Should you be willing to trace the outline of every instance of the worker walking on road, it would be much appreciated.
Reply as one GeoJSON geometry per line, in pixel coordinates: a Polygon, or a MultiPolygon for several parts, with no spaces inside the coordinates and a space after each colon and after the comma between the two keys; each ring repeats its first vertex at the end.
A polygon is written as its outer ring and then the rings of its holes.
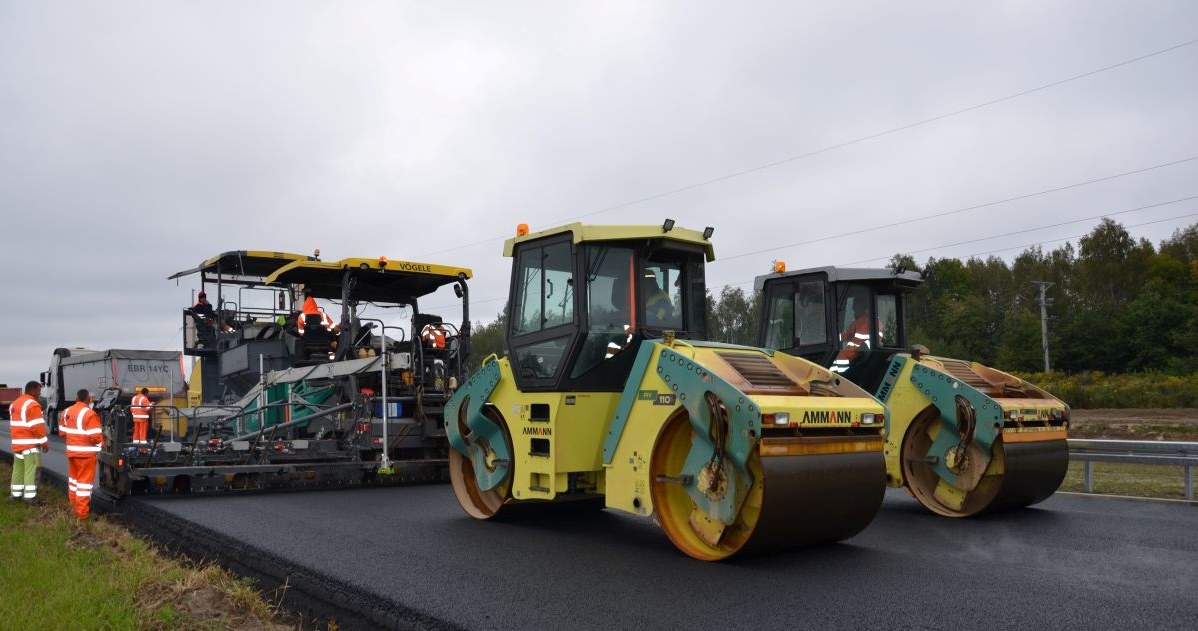
{"type": "Polygon", "coordinates": [[[153,403],[148,396],[149,392],[148,388],[142,388],[140,392],[134,396],[131,402],[130,409],[133,421],[133,435],[132,440],[133,444],[142,445],[148,444],[147,436],[148,432],[148,427],[152,411],[153,403]]]}
{"type": "Polygon", "coordinates": [[[37,400],[41,391],[41,384],[35,380],[25,384],[24,393],[10,405],[9,416],[11,420],[11,448],[14,456],[11,485],[11,499],[34,503],[37,497],[37,473],[40,462],[40,455],[49,449],[42,407],[37,400]]]}
{"type": "Polygon", "coordinates": [[[89,405],[90,395],[88,390],[82,389],[77,392],[76,403],[66,410],[59,431],[65,437],[68,462],[68,489],[69,499],[76,516],[80,520],[86,520],[89,513],[90,499],[95,479],[97,455],[101,448],[103,440],[100,418],[89,405]]]}

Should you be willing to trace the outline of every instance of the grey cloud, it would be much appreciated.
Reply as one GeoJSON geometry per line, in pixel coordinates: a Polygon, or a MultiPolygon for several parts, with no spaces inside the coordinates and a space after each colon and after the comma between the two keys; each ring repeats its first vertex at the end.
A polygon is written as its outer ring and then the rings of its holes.
{"type": "MultiPolygon", "coordinates": [[[[20,306],[10,297],[0,311],[0,381],[19,382],[42,368],[55,345],[178,348],[179,309],[189,303],[191,287],[164,278],[225,249],[272,249],[349,256],[414,257],[475,268],[473,315],[487,319],[503,305],[509,275],[499,239],[521,222],[539,226],[968,106],[1190,39],[1198,8],[1185,0],[1153,4],[1003,2],[977,6],[888,1],[869,3],[640,3],[321,4],[289,2],[219,5],[176,3],[0,3],[0,205],[4,219],[0,263],[10,286],[24,286],[20,306]],[[481,241],[481,245],[445,252],[456,243],[481,241]]],[[[1198,153],[1196,46],[1009,102],[698,189],[588,217],[595,222],[657,222],[669,215],[684,225],[715,225],[717,255],[731,255],[1038,190],[1198,153]]],[[[1193,163],[982,211],[713,264],[710,284],[748,281],[778,256],[797,266],[846,262],[1190,195],[1198,165],[1193,163]]],[[[933,253],[954,256],[1084,232],[1084,225],[933,253]]],[[[1166,208],[1126,216],[1127,225],[1185,211],[1166,208]]],[[[1133,230],[1157,241],[1185,221],[1133,230]]],[[[449,293],[425,301],[432,307],[454,302],[449,293]]]]}

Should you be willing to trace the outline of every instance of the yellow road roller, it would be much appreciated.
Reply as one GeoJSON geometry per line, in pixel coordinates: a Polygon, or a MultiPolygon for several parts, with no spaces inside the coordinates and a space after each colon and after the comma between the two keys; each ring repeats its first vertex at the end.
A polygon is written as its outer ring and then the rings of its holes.
{"type": "Polygon", "coordinates": [[[1067,431],[1070,411],[1066,404],[1031,383],[972,361],[930,356],[924,347],[907,345],[904,317],[906,296],[924,280],[918,272],[886,269],[826,267],[787,272],[784,263],[775,262],[774,272],[757,278],[756,285],[763,295],[762,323],[759,342],[765,347],[809,359],[867,390],[888,406],[885,453],[889,486],[906,487],[925,508],[943,516],[960,517],[1035,504],[1052,495],[1061,485],[1068,467],[1067,431]]]}
{"type": "Polygon", "coordinates": [[[453,491],[465,512],[475,519],[494,519],[511,505],[579,500],[655,519],[680,551],[701,560],[720,560],[747,549],[790,547],[842,540],[860,532],[877,514],[885,487],[884,438],[885,406],[856,385],[811,362],[762,349],[706,342],[705,263],[714,259],[710,227],[702,232],[680,228],[670,219],[661,225],[612,226],[572,224],[531,234],[522,224],[503,252],[513,259],[504,357],[490,356],[448,402],[445,413],[453,491]]]}

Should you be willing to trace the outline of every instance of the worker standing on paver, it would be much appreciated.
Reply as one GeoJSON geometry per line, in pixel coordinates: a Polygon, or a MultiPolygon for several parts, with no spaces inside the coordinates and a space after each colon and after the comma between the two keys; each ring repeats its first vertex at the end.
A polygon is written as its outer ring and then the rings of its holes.
{"type": "Polygon", "coordinates": [[[148,396],[149,392],[148,388],[142,388],[140,392],[134,396],[131,402],[130,407],[133,423],[133,435],[132,440],[133,444],[142,445],[148,444],[147,436],[148,432],[148,427],[152,411],[153,403],[148,396]]]}
{"type": "Polygon", "coordinates": [[[41,391],[41,384],[35,380],[25,384],[24,393],[10,405],[9,416],[11,423],[10,433],[14,458],[12,471],[11,490],[11,500],[21,500],[31,503],[37,501],[37,472],[40,462],[40,454],[49,450],[42,407],[37,400],[41,391]]]}
{"type": "Polygon", "coordinates": [[[90,406],[90,394],[88,390],[82,389],[77,392],[76,403],[66,410],[58,431],[65,437],[68,462],[68,489],[69,499],[76,516],[80,520],[86,520],[89,513],[90,499],[95,479],[97,455],[101,448],[103,441],[101,423],[98,415],[90,406]]]}

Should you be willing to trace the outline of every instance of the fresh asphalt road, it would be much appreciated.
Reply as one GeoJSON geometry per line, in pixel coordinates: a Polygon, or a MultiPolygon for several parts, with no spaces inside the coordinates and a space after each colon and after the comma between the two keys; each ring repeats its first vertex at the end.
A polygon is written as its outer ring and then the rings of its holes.
{"type": "Polygon", "coordinates": [[[127,498],[123,510],[135,511],[142,502],[271,554],[447,624],[472,629],[796,629],[1105,628],[1198,629],[1198,507],[1188,504],[1058,494],[1035,508],[976,519],[952,520],[929,515],[901,491],[889,491],[879,516],[862,534],[842,544],[713,564],[694,561],[677,552],[652,521],[605,510],[522,515],[500,522],[474,522],[462,514],[448,485],[216,497],[127,498]]]}

